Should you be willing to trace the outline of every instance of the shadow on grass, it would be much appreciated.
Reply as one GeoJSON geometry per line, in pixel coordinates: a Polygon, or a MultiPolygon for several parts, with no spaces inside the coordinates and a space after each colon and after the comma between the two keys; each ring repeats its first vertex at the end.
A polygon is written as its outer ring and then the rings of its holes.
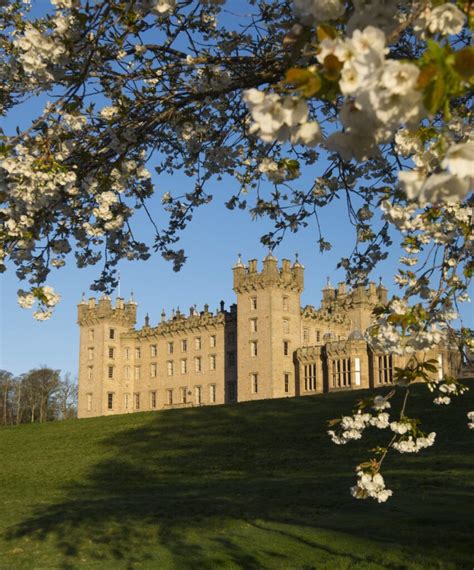
{"type": "MultiPolygon", "coordinates": [[[[334,402],[332,411],[327,399],[307,398],[297,400],[178,411],[144,415],[143,425],[122,430],[101,442],[108,458],[95,465],[87,475],[84,483],[72,483],[66,490],[66,499],[50,506],[39,507],[30,518],[8,531],[7,539],[54,540],[64,568],[75,568],[83,555],[95,561],[115,561],[120,567],[131,568],[148,562],[158,567],[215,568],[225,561],[249,570],[263,568],[256,554],[222,532],[228,524],[245,523],[257,531],[271,535],[271,540],[290,539],[313,552],[315,561],[322,555],[340,556],[351,565],[370,561],[370,556],[339,549],[337,544],[299,537],[293,533],[271,527],[266,523],[281,523],[338,532],[388,545],[395,543],[402,548],[428,551],[439,546],[440,537],[449,530],[451,540],[464,559],[470,547],[465,544],[473,518],[470,507],[457,504],[460,496],[474,495],[464,476],[454,478],[448,489],[454,497],[444,494],[438,456],[424,457],[421,476],[409,470],[418,468],[412,458],[399,458],[396,467],[408,473],[402,485],[411,485],[411,495],[395,496],[391,503],[381,506],[355,501],[349,495],[352,466],[365,457],[363,448],[344,449],[331,445],[325,433],[325,420],[341,411],[340,401],[334,402]],[[210,539],[200,540],[202,532],[210,539]]],[[[272,552],[284,566],[285,553],[272,552]]],[[[449,456],[449,441],[439,450],[449,456]]],[[[457,470],[468,468],[460,461],[457,470]]],[[[401,567],[388,563],[383,567],[401,567]]]]}

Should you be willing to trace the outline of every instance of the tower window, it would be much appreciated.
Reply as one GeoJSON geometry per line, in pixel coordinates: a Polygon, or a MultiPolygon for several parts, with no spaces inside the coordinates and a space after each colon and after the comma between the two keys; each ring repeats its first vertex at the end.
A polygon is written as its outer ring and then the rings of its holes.
{"type": "Polygon", "coordinates": [[[173,403],[173,391],[172,389],[168,389],[167,392],[167,405],[172,405],[173,403]]]}
{"type": "Polygon", "coordinates": [[[93,360],[94,356],[94,349],[93,347],[89,347],[88,350],[88,358],[89,360],[93,360]]]}
{"type": "Polygon", "coordinates": [[[256,318],[252,318],[251,320],[250,318],[250,330],[252,333],[256,333],[257,331],[257,320],[256,318]]]}
{"type": "Polygon", "coordinates": [[[209,399],[211,403],[215,403],[216,401],[216,386],[215,384],[211,384],[210,386],[209,384],[209,399]]]}
{"type": "Polygon", "coordinates": [[[195,350],[201,350],[202,345],[201,338],[202,337],[196,337],[195,340],[195,350]]]}
{"type": "Polygon", "coordinates": [[[197,357],[193,360],[195,360],[195,372],[201,372],[202,370],[202,361],[201,357],[197,357]]]}
{"type": "Polygon", "coordinates": [[[140,359],[141,357],[141,348],[139,347],[138,346],[135,350],[135,357],[136,359],[140,359]]]}
{"type": "Polygon", "coordinates": [[[87,402],[87,411],[91,411],[92,409],[92,393],[88,393],[86,396],[87,402]]]}
{"type": "Polygon", "coordinates": [[[181,403],[187,403],[187,387],[183,387],[179,389],[181,390],[180,391],[181,403]]]}
{"type": "Polygon", "coordinates": [[[210,355],[209,360],[210,370],[215,370],[216,368],[216,355],[210,355]]]}
{"type": "Polygon", "coordinates": [[[254,394],[258,393],[258,374],[254,373],[252,373],[251,376],[251,392],[254,394]]]}
{"type": "Polygon", "coordinates": [[[127,346],[124,350],[124,356],[125,360],[129,360],[130,358],[130,348],[128,347],[127,346]]]}
{"type": "Polygon", "coordinates": [[[283,296],[282,303],[283,309],[284,311],[288,311],[289,309],[289,297],[285,296],[283,296]]]}
{"type": "Polygon", "coordinates": [[[289,373],[284,373],[284,392],[287,393],[289,392],[289,380],[290,376],[289,373]]]}
{"type": "Polygon", "coordinates": [[[210,347],[212,348],[216,347],[216,335],[211,335],[210,338],[210,347]]]}
{"type": "Polygon", "coordinates": [[[157,345],[151,345],[150,348],[150,354],[151,358],[156,358],[157,356],[157,345]]]}
{"type": "Polygon", "coordinates": [[[284,356],[288,356],[289,354],[289,342],[287,341],[283,341],[283,352],[284,356]]]}
{"type": "Polygon", "coordinates": [[[109,347],[108,354],[109,352],[109,359],[114,359],[114,352],[115,352],[113,347],[109,347]]]}
{"type": "Polygon", "coordinates": [[[181,366],[181,374],[186,374],[187,372],[187,361],[186,359],[182,359],[180,364],[181,366]]]}
{"type": "Polygon", "coordinates": [[[94,341],[94,329],[89,329],[89,341],[94,341]]]}
{"type": "Polygon", "coordinates": [[[140,370],[140,366],[135,366],[134,372],[134,376],[135,380],[139,380],[141,375],[140,370]]]}
{"type": "Polygon", "coordinates": [[[111,329],[113,328],[109,329],[109,338],[110,340],[114,340],[115,338],[115,329],[111,329]]]}
{"type": "Polygon", "coordinates": [[[129,394],[124,394],[124,409],[127,410],[129,409],[129,394]]]}
{"type": "Polygon", "coordinates": [[[258,352],[257,345],[257,341],[251,341],[250,344],[250,353],[251,357],[256,357],[258,352]]]}
{"type": "Polygon", "coordinates": [[[321,333],[318,329],[316,332],[316,342],[320,342],[321,340],[321,333]]]}
{"type": "Polygon", "coordinates": [[[151,365],[150,363],[150,377],[155,378],[157,375],[157,365],[156,363],[152,363],[151,365]]]}
{"type": "Polygon", "coordinates": [[[196,386],[194,390],[195,392],[195,402],[196,404],[200,404],[202,403],[201,392],[201,388],[200,386],[196,386]]]}
{"type": "Polygon", "coordinates": [[[250,306],[251,310],[256,310],[257,308],[257,297],[251,297],[250,300],[250,306]]]}
{"type": "Polygon", "coordinates": [[[173,361],[168,361],[167,364],[167,372],[168,376],[173,376],[174,368],[173,361]]]}
{"type": "Polygon", "coordinates": [[[167,350],[168,354],[173,354],[174,349],[174,345],[173,342],[168,342],[167,345],[167,350]]]}
{"type": "Polygon", "coordinates": [[[125,366],[124,369],[124,375],[126,380],[129,380],[130,378],[130,366],[125,366]]]}
{"type": "Polygon", "coordinates": [[[303,341],[306,343],[310,342],[309,341],[309,329],[305,328],[303,331],[303,341]]]}
{"type": "Polygon", "coordinates": [[[88,366],[87,371],[87,376],[88,380],[92,380],[93,378],[93,368],[92,366],[88,366]]]}
{"type": "Polygon", "coordinates": [[[108,378],[111,379],[114,377],[114,368],[113,366],[109,366],[108,369],[108,378]]]}
{"type": "Polygon", "coordinates": [[[187,352],[187,340],[185,339],[184,338],[181,342],[181,351],[183,352],[187,352]]]}
{"type": "Polygon", "coordinates": [[[150,394],[150,407],[155,410],[157,402],[156,397],[156,391],[151,391],[150,394]]]}
{"type": "Polygon", "coordinates": [[[134,395],[135,405],[135,409],[138,410],[140,409],[140,393],[135,393],[134,395]]]}
{"type": "Polygon", "coordinates": [[[112,410],[113,408],[113,406],[114,394],[109,392],[107,396],[107,400],[108,404],[107,403],[108,410],[112,410]]]}

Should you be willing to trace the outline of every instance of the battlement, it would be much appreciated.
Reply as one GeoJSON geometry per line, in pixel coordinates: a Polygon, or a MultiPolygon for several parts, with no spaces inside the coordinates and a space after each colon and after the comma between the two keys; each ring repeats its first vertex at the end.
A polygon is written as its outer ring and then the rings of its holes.
{"type": "Polygon", "coordinates": [[[243,264],[240,254],[237,262],[233,269],[233,289],[236,293],[249,292],[268,287],[275,287],[298,292],[302,292],[304,288],[304,267],[297,259],[292,265],[290,260],[283,259],[281,267],[278,267],[278,260],[270,252],[263,261],[263,267],[261,272],[258,271],[257,263],[256,259],[249,260],[247,267],[243,264]]]}
{"type": "Polygon", "coordinates": [[[166,319],[166,315],[164,311],[161,314],[161,322],[155,326],[150,326],[148,315],[145,318],[145,325],[137,331],[133,331],[132,336],[138,339],[143,339],[151,337],[196,333],[203,330],[209,330],[232,322],[236,322],[237,316],[237,307],[235,304],[231,305],[229,311],[224,310],[224,302],[221,301],[219,309],[214,313],[209,310],[209,305],[204,305],[204,310],[199,312],[195,307],[191,307],[187,316],[178,309],[175,313],[174,309],[170,319],[166,319]]]}
{"type": "Polygon", "coordinates": [[[86,300],[84,296],[78,306],[78,324],[81,326],[90,326],[99,323],[104,320],[111,321],[119,325],[130,327],[134,326],[136,322],[137,303],[133,300],[133,295],[127,303],[123,298],[117,298],[114,307],[111,300],[107,295],[103,295],[98,301],[92,297],[86,300]]]}
{"type": "Polygon", "coordinates": [[[321,323],[335,323],[339,324],[350,325],[350,320],[345,314],[341,313],[333,313],[325,309],[316,309],[313,305],[308,305],[301,309],[301,316],[304,322],[313,321],[321,323]]]}
{"type": "Polygon", "coordinates": [[[325,288],[322,290],[323,296],[321,308],[333,312],[340,310],[346,310],[351,306],[365,305],[373,307],[379,304],[385,304],[387,301],[387,295],[388,291],[380,281],[378,286],[373,282],[369,282],[368,286],[360,284],[350,290],[346,290],[345,283],[339,283],[337,289],[332,286],[328,278],[325,288]]]}

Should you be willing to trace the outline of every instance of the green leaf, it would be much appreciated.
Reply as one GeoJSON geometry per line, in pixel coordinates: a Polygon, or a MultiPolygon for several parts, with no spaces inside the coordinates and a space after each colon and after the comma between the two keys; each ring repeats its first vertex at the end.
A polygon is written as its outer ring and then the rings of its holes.
{"type": "Polygon", "coordinates": [[[430,114],[435,114],[439,109],[443,107],[445,101],[446,95],[446,85],[444,77],[439,73],[434,81],[429,84],[425,92],[423,100],[425,108],[429,111],[430,114]]]}

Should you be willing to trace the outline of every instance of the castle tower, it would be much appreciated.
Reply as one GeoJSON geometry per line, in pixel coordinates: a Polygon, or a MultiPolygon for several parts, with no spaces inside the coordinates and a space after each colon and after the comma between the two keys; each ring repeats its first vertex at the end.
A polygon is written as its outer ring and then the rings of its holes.
{"type": "Polygon", "coordinates": [[[93,297],[87,301],[83,298],[78,307],[78,323],[80,327],[80,345],[78,391],[78,418],[106,415],[113,410],[118,411],[117,403],[122,400],[123,387],[122,382],[122,348],[120,342],[121,334],[127,332],[135,325],[137,305],[133,299],[126,303],[118,297],[113,308],[110,298],[104,295],[97,303],[93,297]]]}
{"type": "Polygon", "coordinates": [[[290,260],[283,260],[280,269],[277,260],[270,252],[263,261],[263,268],[260,273],[257,268],[257,260],[250,260],[247,268],[240,259],[233,269],[234,277],[234,290],[237,296],[238,401],[291,396],[295,396],[295,368],[293,358],[301,340],[301,322],[300,295],[304,287],[304,268],[297,260],[291,267],[290,260]]]}

